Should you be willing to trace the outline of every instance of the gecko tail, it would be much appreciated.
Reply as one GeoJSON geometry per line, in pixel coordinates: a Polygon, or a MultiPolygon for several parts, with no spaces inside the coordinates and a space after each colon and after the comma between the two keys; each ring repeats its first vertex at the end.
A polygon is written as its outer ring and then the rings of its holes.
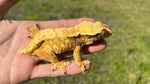
{"type": "Polygon", "coordinates": [[[33,38],[36,34],[40,32],[40,29],[37,24],[34,24],[34,26],[30,28],[31,27],[27,27],[28,32],[29,31],[32,31],[32,33],[28,35],[28,38],[33,38]]]}

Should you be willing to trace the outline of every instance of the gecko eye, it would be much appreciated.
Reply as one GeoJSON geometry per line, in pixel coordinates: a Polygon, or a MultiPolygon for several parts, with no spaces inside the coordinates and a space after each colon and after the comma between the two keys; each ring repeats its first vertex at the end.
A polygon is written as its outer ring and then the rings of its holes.
{"type": "Polygon", "coordinates": [[[102,30],[102,33],[101,31],[102,36],[105,36],[106,30],[102,30]]]}

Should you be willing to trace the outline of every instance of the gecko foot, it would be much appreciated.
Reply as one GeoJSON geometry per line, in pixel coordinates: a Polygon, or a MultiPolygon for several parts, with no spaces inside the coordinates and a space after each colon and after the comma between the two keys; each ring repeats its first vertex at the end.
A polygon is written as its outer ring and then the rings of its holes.
{"type": "Polygon", "coordinates": [[[70,64],[70,62],[66,62],[60,61],[62,62],[57,63],[56,62],[52,68],[52,71],[56,71],[56,70],[59,66],[63,74],[67,74],[66,73],[65,65],[66,66],[70,64]]]}
{"type": "Polygon", "coordinates": [[[81,67],[82,72],[86,71],[85,70],[85,66],[88,64],[90,64],[90,61],[88,60],[83,60],[80,64],[79,62],[77,66],[80,67],[81,67]]]}

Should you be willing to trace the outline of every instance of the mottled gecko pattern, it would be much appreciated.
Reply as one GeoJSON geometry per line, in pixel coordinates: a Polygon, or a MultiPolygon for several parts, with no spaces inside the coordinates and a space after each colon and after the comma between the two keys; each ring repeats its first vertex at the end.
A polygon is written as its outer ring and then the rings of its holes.
{"type": "Polygon", "coordinates": [[[57,53],[58,54],[64,53],[69,51],[73,51],[73,55],[75,60],[77,64],[77,66],[81,67],[81,68],[84,73],[85,69],[85,66],[91,62],[88,60],[83,60],[82,58],[81,51],[83,46],[86,45],[92,44],[96,41],[97,41],[106,37],[108,37],[112,34],[111,30],[105,27],[104,27],[102,23],[98,21],[94,23],[85,21],[74,27],[66,28],[49,28],[42,30],[40,30],[36,24],[35,24],[33,28],[28,28],[26,29],[33,32],[27,37],[32,38],[33,38],[32,40],[26,48],[22,51],[20,52],[23,54],[41,57],[51,62],[51,63],[55,65],[52,67],[52,71],[54,71],[59,67],[65,75],[67,73],[65,67],[66,66],[70,64],[70,62],[65,62],[61,60],[57,57],[57,53]]]}

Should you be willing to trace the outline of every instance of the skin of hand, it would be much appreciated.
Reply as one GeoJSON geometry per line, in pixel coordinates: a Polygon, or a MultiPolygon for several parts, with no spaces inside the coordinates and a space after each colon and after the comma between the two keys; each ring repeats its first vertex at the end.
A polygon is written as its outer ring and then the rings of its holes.
{"type": "MultiPolygon", "coordinates": [[[[27,56],[19,53],[29,44],[29,43],[32,39],[27,38],[27,35],[31,33],[26,30],[27,27],[31,27],[35,24],[38,24],[41,29],[48,28],[57,28],[64,27],[66,28],[71,27],[77,25],[83,21],[88,21],[95,22],[95,20],[90,18],[81,18],[77,19],[64,20],[50,21],[17,21],[1,20],[0,23],[0,66],[0,84],[8,84],[19,83],[32,79],[42,77],[54,77],[66,75],[72,75],[81,73],[81,69],[80,67],[76,67],[76,64],[74,60],[70,62],[72,63],[66,67],[67,73],[68,74],[63,74],[59,68],[55,71],[51,71],[53,64],[48,64],[38,65],[39,62],[43,61],[43,59],[35,56],[27,56]]],[[[100,40],[94,44],[87,46],[84,47],[83,50],[84,53],[92,53],[103,50],[106,46],[106,42],[104,40],[100,40]]],[[[86,69],[89,69],[91,65],[90,64],[86,66],[86,69]]],[[[104,26],[108,27],[108,26],[104,24],[104,26]]],[[[1,15],[3,13],[1,12],[0,12],[1,15]]],[[[1,4],[1,0],[0,2],[1,4]]]]}

